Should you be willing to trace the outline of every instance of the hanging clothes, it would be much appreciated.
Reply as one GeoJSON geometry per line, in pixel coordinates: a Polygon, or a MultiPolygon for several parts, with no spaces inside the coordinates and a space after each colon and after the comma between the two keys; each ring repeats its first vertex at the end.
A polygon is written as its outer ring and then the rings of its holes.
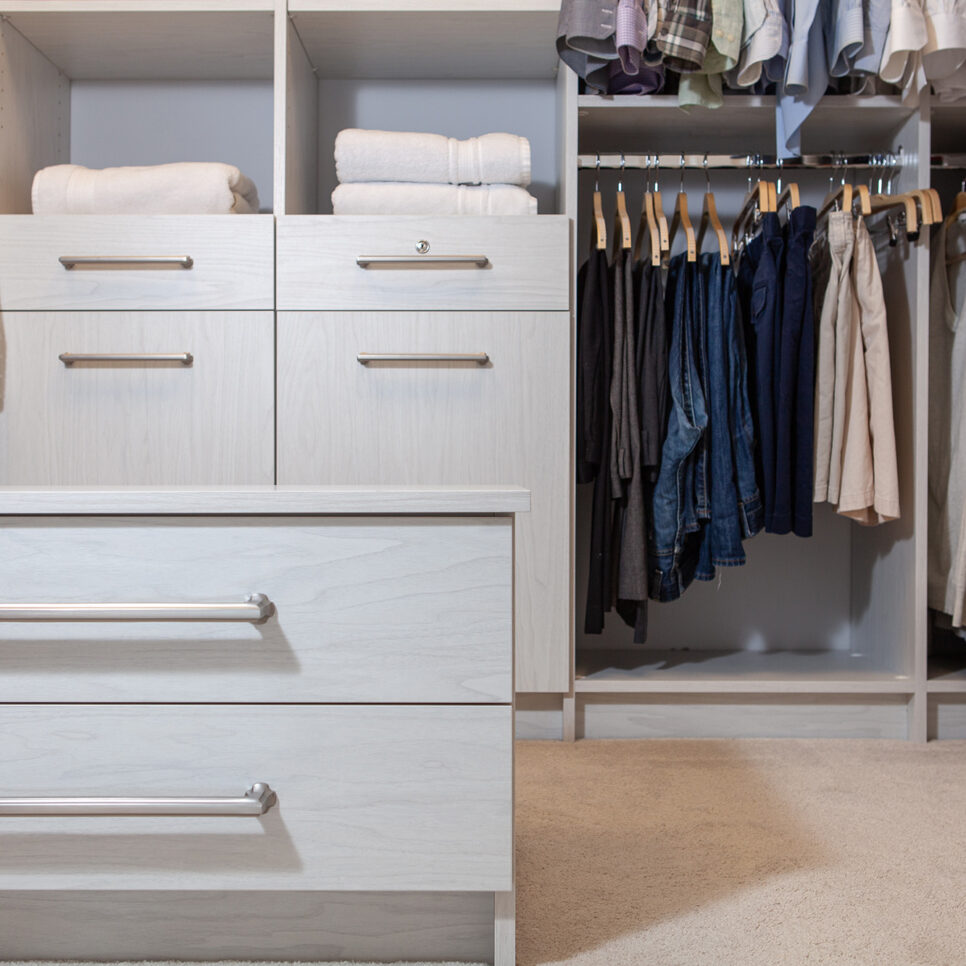
{"type": "Polygon", "coordinates": [[[577,483],[593,483],[590,550],[585,626],[585,633],[600,633],[604,625],[604,615],[611,598],[611,504],[610,442],[612,430],[609,397],[613,341],[613,318],[611,304],[611,276],[605,251],[592,248],[589,258],[578,274],[577,369],[576,403],[577,413],[576,451],[577,455],[577,483]]]}
{"type": "Polygon", "coordinates": [[[966,595],[966,435],[966,320],[966,260],[947,261],[966,254],[966,222],[958,218],[945,221],[936,236],[932,249],[932,270],[930,299],[929,440],[928,529],[928,606],[950,615],[954,628],[964,625],[964,599],[966,595]]]}
{"type": "Polygon", "coordinates": [[[814,327],[812,299],[812,275],[808,257],[816,223],[816,208],[801,204],[790,211],[785,233],[784,285],[779,329],[775,343],[775,491],[770,530],[779,534],[791,532],[802,537],[812,536],[812,519],[814,423],[814,327]]]}
{"type": "Polygon", "coordinates": [[[637,381],[636,316],[634,304],[634,277],[628,254],[618,248],[614,261],[614,346],[610,396],[612,431],[610,470],[612,495],[615,501],[614,520],[617,577],[616,584],[616,607],[621,617],[634,628],[641,644],[646,634],[647,580],[646,535],[643,476],[641,458],[640,400],[637,381]]]}

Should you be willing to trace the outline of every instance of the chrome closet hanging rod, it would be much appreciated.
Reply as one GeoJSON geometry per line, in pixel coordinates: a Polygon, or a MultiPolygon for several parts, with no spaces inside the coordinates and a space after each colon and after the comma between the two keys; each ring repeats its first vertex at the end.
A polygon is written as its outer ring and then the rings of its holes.
{"type": "Polygon", "coordinates": [[[896,152],[889,154],[857,155],[844,154],[810,155],[782,160],[780,164],[775,155],[674,154],[578,154],[578,169],[619,169],[623,167],[644,170],[658,168],[671,170],[692,169],[701,170],[712,169],[761,170],[848,169],[880,169],[887,167],[900,166],[912,156],[896,152]]]}

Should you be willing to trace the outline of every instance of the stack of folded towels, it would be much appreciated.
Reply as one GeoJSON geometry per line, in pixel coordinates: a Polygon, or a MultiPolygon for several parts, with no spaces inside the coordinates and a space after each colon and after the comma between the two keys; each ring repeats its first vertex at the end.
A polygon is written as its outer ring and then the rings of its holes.
{"type": "Polygon", "coordinates": [[[32,188],[32,209],[34,214],[249,214],[259,212],[259,199],[255,185],[237,167],[224,163],[186,162],[137,167],[115,167],[98,170],[70,164],[46,167],[35,174],[32,188]]]}
{"type": "Polygon", "coordinates": [[[530,145],[526,138],[504,133],[491,133],[461,141],[436,134],[347,129],[340,132],[335,140],[335,160],[339,184],[332,194],[333,213],[337,215],[524,215],[537,213],[537,199],[524,189],[531,183],[530,145]]]}

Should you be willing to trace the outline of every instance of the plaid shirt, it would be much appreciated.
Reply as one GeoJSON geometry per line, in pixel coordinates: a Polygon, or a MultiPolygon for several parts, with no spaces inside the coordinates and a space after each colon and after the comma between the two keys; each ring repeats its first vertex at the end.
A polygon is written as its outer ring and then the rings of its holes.
{"type": "Polygon", "coordinates": [[[659,27],[655,40],[657,48],[663,55],[664,64],[670,69],[683,73],[700,70],[704,63],[712,32],[712,14],[709,0],[669,0],[665,16],[659,27]]]}

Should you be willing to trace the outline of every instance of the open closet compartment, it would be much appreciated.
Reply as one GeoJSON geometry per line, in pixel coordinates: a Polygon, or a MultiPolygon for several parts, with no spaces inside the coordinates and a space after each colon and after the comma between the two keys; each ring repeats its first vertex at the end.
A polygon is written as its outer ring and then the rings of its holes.
{"type": "MultiPolygon", "coordinates": [[[[677,602],[650,602],[647,643],[634,646],[632,632],[612,611],[601,635],[583,634],[588,568],[591,486],[578,487],[575,565],[575,700],[564,704],[564,732],[587,737],[757,735],[925,736],[924,671],[919,660],[924,639],[926,328],[928,246],[903,239],[880,257],[888,323],[901,507],[900,520],[868,529],[837,515],[829,505],[815,505],[812,538],[760,534],[744,544],[748,562],[740,568],[719,568],[713,583],[695,582],[677,602]]],[[[681,184],[689,195],[692,221],[697,228],[708,177],[726,233],[757,174],[752,157],[775,156],[775,103],[771,97],[727,95],[720,110],[681,111],[674,96],[579,97],[572,86],[577,118],[576,154],[586,162],[597,155],[625,156],[625,170],[580,170],[576,217],[579,266],[587,255],[593,185],[599,180],[609,232],[618,178],[623,184],[635,232],[646,179],[658,179],[668,221],[681,184]],[[704,155],[734,155],[737,168],[701,170],[704,155]],[[647,173],[638,166],[647,155],[661,155],[662,168],[647,173]],[[678,158],[686,162],[683,173],[674,168],[678,158]]],[[[919,111],[892,97],[826,96],[808,120],[803,135],[802,155],[901,154],[894,187],[901,191],[928,185],[928,128],[919,111]]],[[[761,171],[763,179],[798,183],[803,203],[821,206],[832,177],[866,185],[881,174],[870,170],[774,170],[761,171]]],[[[881,215],[867,221],[875,239],[881,215]]],[[[715,243],[709,231],[705,251],[715,243]]]]}
{"type": "Polygon", "coordinates": [[[337,184],[333,154],[335,136],[343,128],[428,132],[461,139],[502,130],[529,138],[532,151],[532,193],[537,196],[540,214],[558,213],[557,191],[556,85],[557,65],[554,42],[559,3],[555,0],[479,0],[430,3],[418,0],[288,0],[288,23],[278,23],[278,42],[286,69],[279,70],[276,113],[283,158],[277,169],[280,214],[331,214],[330,194],[337,184]]]}
{"type": "MultiPolygon", "coordinates": [[[[953,630],[937,626],[930,612],[926,658],[928,701],[928,737],[933,738],[966,738],[966,641],[953,630]]],[[[939,193],[946,218],[953,216],[957,206],[957,196],[966,189],[966,104],[945,104],[934,95],[929,108],[933,165],[931,171],[932,185],[939,193]]],[[[949,288],[949,300],[954,307],[960,304],[963,297],[962,283],[953,284],[949,288]]],[[[931,359],[930,378],[938,377],[942,360],[931,359]]],[[[933,239],[932,260],[942,257],[937,238],[933,239]]],[[[955,217],[959,225],[966,221],[966,216],[960,215],[955,217]]],[[[945,418],[952,420],[954,415],[948,411],[945,418]]],[[[930,329],[934,321],[927,313],[930,329]]],[[[934,278],[931,270],[929,280],[931,285],[934,278]]],[[[930,439],[931,446],[941,442],[930,439]]],[[[929,351],[936,351],[932,344],[929,351]]]]}
{"type": "Polygon", "coordinates": [[[91,167],[155,164],[177,161],[220,161],[235,165],[256,182],[263,212],[272,212],[272,102],[274,0],[1,0],[0,5],[0,77],[0,111],[5,129],[0,151],[0,214],[25,214],[31,212],[30,189],[35,171],[52,164],[75,163],[91,167]]]}

